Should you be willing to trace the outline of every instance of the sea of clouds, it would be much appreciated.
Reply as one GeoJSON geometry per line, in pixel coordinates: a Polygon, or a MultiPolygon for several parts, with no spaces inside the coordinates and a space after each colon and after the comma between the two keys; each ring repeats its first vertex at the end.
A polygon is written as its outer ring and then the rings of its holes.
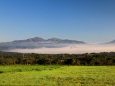
{"type": "Polygon", "coordinates": [[[88,53],[92,53],[107,52],[115,52],[115,45],[103,45],[99,44],[101,45],[97,44],[85,44],[81,45],[73,44],[74,45],[69,45],[65,47],[53,48],[47,48],[45,47],[33,49],[16,49],[8,50],[8,52],[12,52],[27,53],[33,53],[48,54],[60,54],[64,53],[71,54],[77,54],[88,53]]]}

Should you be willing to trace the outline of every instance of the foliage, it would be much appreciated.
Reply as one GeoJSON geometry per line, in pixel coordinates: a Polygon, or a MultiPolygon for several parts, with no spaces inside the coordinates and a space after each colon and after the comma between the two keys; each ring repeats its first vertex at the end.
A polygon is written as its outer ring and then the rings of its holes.
{"type": "Polygon", "coordinates": [[[85,65],[83,66],[87,65],[91,66],[96,65],[115,65],[115,52],[110,52],[94,53],[78,54],[43,54],[27,53],[14,53],[4,52],[0,52],[0,65],[14,65],[18,64],[29,65],[33,65],[37,64],[44,65],[55,65],[53,64],[58,65],[85,65]]]}

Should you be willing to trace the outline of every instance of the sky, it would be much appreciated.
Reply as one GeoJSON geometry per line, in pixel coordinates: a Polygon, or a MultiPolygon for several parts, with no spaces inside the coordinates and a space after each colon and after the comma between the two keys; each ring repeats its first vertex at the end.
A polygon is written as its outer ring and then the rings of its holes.
{"type": "Polygon", "coordinates": [[[15,40],[19,40],[36,37],[41,37],[46,39],[55,37],[58,38],[67,39],[71,39],[81,41],[83,41],[87,43],[101,43],[108,42],[114,40],[115,40],[115,0],[0,0],[0,42],[6,42],[15,40]]]}

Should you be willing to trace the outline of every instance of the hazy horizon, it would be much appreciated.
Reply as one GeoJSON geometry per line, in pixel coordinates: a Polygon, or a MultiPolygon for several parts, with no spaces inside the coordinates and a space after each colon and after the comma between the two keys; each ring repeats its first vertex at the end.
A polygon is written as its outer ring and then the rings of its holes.
{"type": "Polygon", "coordinates": [[[17,45],[11,43],[5,45],[0,44],[2,45],[1,49],[10,47],[10,44],[11,44],[11,49],[13,48],[16,50],[9,50],[12,51],[24,52],[47,53],[78,53],[99,52],[106,52],[115,51],[114,46],[115,45],[98,45],[100,44],[110,42],[114,40],[115,40],[115,0],[0,0],[0,15],[1,13],[0,20],[0,43],[7,42],[11,42],[15,40],[23,40],[35,37],[41,37],[45,39],[54,38],[67,39],[79,41],[82,41],[88,44],[86,45],[67,45],[69,46],[63,45],[64,46],[57,44],[47,44],[40,45],[33,43],[23,43],[15,44],[17,45]],[[25,47],[29,48],[30,46],[36,48],[36,49],[18,49],[15,47],[20,47],[21,45],[21,48],[25,47]]]}

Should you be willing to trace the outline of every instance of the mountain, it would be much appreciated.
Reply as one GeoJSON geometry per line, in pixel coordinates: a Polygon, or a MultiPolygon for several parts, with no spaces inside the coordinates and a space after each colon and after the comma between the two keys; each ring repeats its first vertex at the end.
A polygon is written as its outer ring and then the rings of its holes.
{"type": "Polygon", "coordinates": [[[61,41],[63,39],[55,38],[51,38],[46,41],[56,41],[54,42],[58,41],[61,41]]]}
{"type": "Polygon", "coordinates": [[[115,44],[115,40],[111,41],[104,44],[115,44]]]}
{"type": "Polygon", "coordinates": [[[63,44],[68,43],[69,43],[72,44],[70,43],[75,44],[73,43],[78,44],[85,44],[85,42],[81,41],[72,40],[66,39],[53,38],[51,38],[46,41],[50,41],[60,43],[65,43],[63,44]]]}
{"type": "Polygon", "coordinates": [[[44,39],[40,37],[33,37],[35,38],[31,38],[23,40],[17,40],[10,42],[8,42],[0,43],[0,51],[4,50],[15,49],[27,49],[42,48],[43,47],[50,48],[63,47],[74,44],[87,44],[85,42],[81,41],[72,40],[66,39],[52,38],[48,39],[44,39]]]}
{"type": "Polygon", "coordinates": [[[31,38],[24,40],[16,40],[12,42],[37,42],[44,41],[46,40],[40,37],[33,37],[35,38],[31,38]]]}

